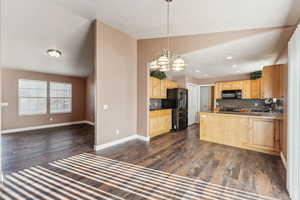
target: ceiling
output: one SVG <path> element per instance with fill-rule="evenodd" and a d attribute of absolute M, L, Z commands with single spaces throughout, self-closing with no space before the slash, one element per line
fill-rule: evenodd
<path fill-rule="evenodd" d="M 2 0 L 2 66 L 4 67 L 77 76 L 86 76 L 92 71 L 93 63 L 93 39 L 91 29 L 91 20 L 98 19 L 128 34 L 137 39 L 165 37 L 166 21 L 166 3 L 162 0 L 40 0 Z M 240 30 L 271 27 L 278 27 L 296 24 L 300 16 L 300 0 L 253 0 L 249 1 L 233 0 L 222 1 L 218 0 L 192 0 L 186 1 L 174 0 L 171 6 L 171 33 L 175 36 Z M 258 68 L 262 65 L 274 62 L 274 58 L 282 51 L 277 44 L 282 37 L 280 30 L 275 31 L 249 38 L 247 38 L 184 55 L 189 65 L 187 73 L 198 70 L 211 76 L 221 76 L 236 73 L 237 70 L 227 71 L 231 64 L 237 64 L 240 68 L 241 74 Z M 55 48 L 63 51 L 63 57 L 56 59 L 48 57 L 45 53 L 49 48 Z M 229 62 L 223 58 L 230 54 L 235 58 Z"/>
<path fill-rule="evenodd" d="M 226 43 L 221 43 L 208 48 L 182 55 L 182 56 L 187 64 L 187 70 L 180 72 L 173 72 L 169 75 L 178 76 L 186 75 L 195 78 L 201 79 L 223 77 L 231 75 L 246 74 L 252 72 L 261 70 L 263 66 L 273 65 L 277 60 L 279 55 L 286 47 L 287 42 L 295 28 L 284 28 L 282 29 L 273 29 L 246 37 L 243 37 L 237 40 L 230 41 Z M 230 60 L 226 57 L 233 57 Z"/>

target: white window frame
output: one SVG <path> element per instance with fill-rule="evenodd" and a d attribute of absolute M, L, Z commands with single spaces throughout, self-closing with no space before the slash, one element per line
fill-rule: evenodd
<path fill-rule="evenodd" d="M 72 83 L 63 82 L 59 82 L 51 81 L 49 83 L 49 113 L 52 114 L 67 114 L 72 113 L 73 108 L 72 107 L 72 102 L 73 104 L 72 100 L 73 98 Z M 59 84 L 66 85 L 70 86 L 70 96 L 67 95 L 59 97 L 53 97 L 52 94 L 51 89 L 52 91 L 52 87 L 51 85 L 54 84 Z M 52 104 L 52 99 L 69 99 L 70 103 L 70 110 L 66 111 L 67 110 L 59 111 L 52 111 L 52 107 L 51 102 Z"/>
<path fill-rule="evenodd" d="M 47 81 L 40 80 L 22 79 L 18 79 L 18 115 L 21 116 L 28 116 L 41 115 L 45 115 L 47 114 L 48 100 L 47 101 L 48 95 L 47 96 L 48 90 L 48 88 Z M 20 87 L 21 81 L 24 81 L 37 82 L 45 84 L 45 95 L 44 97 L 40 97 L 36 96 L 37 97 L 29 96 L 22 96 L 21 98 L 20 91 L 21 89 L 25 89 L 27 88 L 22 88 Z M 21 112 L 21 99 L 31 99 L 29 98 L 35 99 L 40 98 L 45 100 L 45 110 L 41 112 L 39 112 L 33 113 L 35 112 L 29 113 L 25 113 Z"/>

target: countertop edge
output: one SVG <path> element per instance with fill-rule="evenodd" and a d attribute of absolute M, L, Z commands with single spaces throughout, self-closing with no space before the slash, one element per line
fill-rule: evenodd
<path fill-rule="evenodd" d="M 228 116 L 241 117 L 253 118 L 266 119 L 282 120 L 285 118 L 282 116 L 257 116 L 253 115 L 241 114 L 230 114 L 224 113 L 208 112 L 200 112 L 200 116 L 201 114 L 212 115 Z"/>

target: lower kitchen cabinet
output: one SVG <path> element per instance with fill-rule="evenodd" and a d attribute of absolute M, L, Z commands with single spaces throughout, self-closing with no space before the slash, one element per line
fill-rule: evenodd
<path fill-rule="evenodd" d="M 256 118 L 252 116 L 234 116 L 230 115 L 226 116 L 221 114 L 209 113 L 200 113 L 200 140 L 212 142 L 236 147 L 274 155 L 279 155 L 280 151 L 280 139 L 281 121 L 276 119 Z"/>
<path fill-rule="evenodd" d="M 162 110 L 150 111 L 149 131 L 149 135 L 150 137 L 154 137 L 159 135 L 170 131 L 172 127 L 172 110 L 170 109 L 164 109 L 166 110 Z"/>
<path fill-rule="evenodd" d="M 276 120 L 260 119 L 250 119 L 250 124 L 251 126 L 249 136 L 249 141 L 248 145 L 253 148 L 260 150 L 263 150 L 277 152 L 279 153 L 280 149 L 280 121 Z"/>

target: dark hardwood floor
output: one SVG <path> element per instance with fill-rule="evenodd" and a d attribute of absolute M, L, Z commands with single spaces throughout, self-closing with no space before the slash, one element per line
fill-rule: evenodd
<path fill-rule="evenodd" d="M 88 152 L 93 151 L 94 141 L 94 127 L 86 124 L 79 124 L 81 125 L 76 125 L 52 128 L 32 131 L 27 131 L 18 133 L 2 134 L 2 155 L 3 169 L 4 173 L 9 173 L 34 166 L 39 165 L 46 164 L 52 161 L 65 158 L 74 155 L 84 152 Z"/>
<path fill-rule="evenodd" d="M 268 196 L 280 199 L 288 199 L 288 195 L 285 188 L 285 183 L 282 175 L 283 167 L 279 157 L 269 155 L 201 141 L 199 139 L 199 127 L 195 125 L 183 131 L 174 133 L 169 133 L 155 138 L 149 143 L 138 140 L 134 140 L 96 152 L 92 150 L 93 144 L 94 132 L 93 127 L 86 125 L 79 125 L 67 127 L 44 130 L 33 132 L 4 135 L 2 139 L 4 170 L 7 173 L 37 165 L 40 165 L 46 168 L 57 171 L 69 177 L 74 177 L 74 174 L 54 167 L 47 164 L 47 163 L 85 152 L 89 152 L 99 156 L 137 165 L 173 174 L 209 182 L 236 189 Z M 94 183 L 100 189 L 106 191 L 113 191 L 113 189 L 104 184 Z M 91 180 L 79 176 L 77 179 L 85 183 L 89 184 Z"/>

